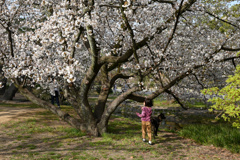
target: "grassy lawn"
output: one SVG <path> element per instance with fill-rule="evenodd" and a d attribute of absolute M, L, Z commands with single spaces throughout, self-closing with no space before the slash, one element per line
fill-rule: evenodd
<path fill-rule="evenodd" d="M 39 108 L 39 106 L 35 104 L 29 103 L 30 104 L 26 104 L 18 103 L 20 104 L 8 103 L 0 103 L 0 106 L 3 107 L 12 107 L 17 108 L 15 107 L 21 108 L 25 107 L 32 108 Z"/>
<path fill-rule="evenodd" d="M 180 107 L 180 105 L 175 101 L 162 100 L 158 98 L 157 98 L 155 99 L 154 100 L 154 106 L 169 107 Z M 194 104 L 193 104 L 189 102 L 184 102 L 186 107 L 191 108 L 201 108 L 203 109 L 207 107 L 204 103 L 200 102 L 194 102 Z"/>
<path fill-rule="evenodd" d="M 233 129 L 229 131 L 229 136 L 222 130 L 222 126 L 212 126 L 213 128 L 208 132 L 206 131 L 201 134 L 201 130 L 208 130 L 208 128 L 202 128 L 202 126 L 194 125 L 195 129 L 189 127 L 180 131 L 180 136 L 176 133 L 160 130 L 159 134 L 154 140 L 154 145 L 151 146 L 146 143 L 142 142 L 141 135 L 141 122 L 132 119 L 114 116 L 110 119 L 109 124 L 108 132 L 101 137 L 92 137 L 73 128 L 48 111 L 42 110 L 26 116 L 23 115 L 16 117 L 10 121 L 0 124 L 0 159 L 16 159 L 20 160 L 33 159 L 48 160 L 61 159 L 65 160 L 74 159 L 90 159 L 88 160 L 105 159 L 111 160 L 120 159 L 161 159 L 165 160 L 180 159 L 212 159 L 213 156 L 220 159 L 224 159 L 226 154 L 233 159 L 236 157 L 240 158 L 240 155 L 231 153 L 227 150 L 217 149 L 214 151 L 209 151 L 210 144 L 226 148 L 234 152 L 239 153 L 239 148 L 235 142 L 239 142 L 239 132 L 232 134 Z M 209 140 L 213 138 L 209 134 L 216 135 L 217 132 L 223 132 L 222 135 L 216 136 L 214 137 L 220 137 L 221 140 L 213 140 L 216 141 L 223 141 L 223 139 L 235 136 L 233 139 L 226 139 L 226 141 L 231 141 L 226 145 L 217 145 L 213 142 L 203 143 L 194 138 L 193 135 L 199 135 L 200 139 L 204 139 L 209 136 L 210 136 Z M 23 109 L 36 108 L 36 105 L 22 105 Z M 68 111 L 70 110 L 69 106 L 61 106 L 63 110 Z M 20 108 L 21 106 L 12 104 L 8 107 L 13 107 Z M 183 137 L 189 137 L 195 140 L 197 143 L 189 139 L 181 138 Z M 206 146 L 199 145 L 200 143 L 206 145 Z M 1 105 L 6 106 L 6 104 L 1 104 Z M 216 132 L 213 131 L 215 127 Z"/>
<path fill-rule="evenodd" d="M 67 159 L 130 159 L 134 158 L 139 159 L 145 159 L 148 155 L 153 159 L 158 159 L 158 152 L 165 153 L 164 157 L 168 157 L 167 146 L 165 148 L 166 150 L 160 151 L 155 149 L 159 147 L 163 148 L 160 141 L 170 139 L 159 137 L 155 139 L 155 146 L 151 146 L 146 143 L 143 143 L 141 137 L 141 123 L 128 118 L 116 117 L 112 117 L 109 123 L 109 133 L 105 134 L 101 137 L 98 138 L 89 136 L 77 130 L 72 128 L 47 111 L 42 112 L 37 112 L 32 118 L 13 120 L 0 125 L 2 139 L 8 139 L 7 143 L 3 146 L 0 147 L 0 154 L 4 151 L 7 158 L 12 159 Z"/>
<path fill-rule="evenodd" d="M 214 124 L 209 125 L 203 124 L 193 124 L 195 125 L 190 125 L 186 127 L 179 132 L 179 136 L 180 135 L 184 137 L 193 139 L 197 142 L 204 145 L 213 145 L 217 147 L 225 148 L 231 151 L 236 153 L 240 153 L 240 144 L 239 146 L 240 138 L 240 130 L 236 128 L 231 127 L 229 124 Z"/>

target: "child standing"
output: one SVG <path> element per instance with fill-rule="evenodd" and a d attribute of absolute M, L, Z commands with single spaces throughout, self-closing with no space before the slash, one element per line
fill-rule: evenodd
<path fill-rule="evenodd" d="M 145 99 L 144 103 L 143 104 L 144 106 L 142 108 L 142 113 L 140 114 L 136 112 L 137 116 L 141 117 L 142 125 L 142 134 L 143 142 L 146 142 L 146 132 L 147 132 L 149 140 L 149 144 L 152 145 L 152 141 L 151 128 L 151 124 L 150 120 L 152 113 L 152 109 L 153 103 L 151 99 Z"/>

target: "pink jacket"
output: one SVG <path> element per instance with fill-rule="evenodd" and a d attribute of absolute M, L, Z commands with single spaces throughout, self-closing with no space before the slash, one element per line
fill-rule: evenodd
<path fill-rule="evenodd" d="M 152 108 L 148 107 L 142 107 L 142 113 L 141 114 L 137 113 L 136 112 L 137 116 L 141 117 L 141 120 L 144 121 L 150 121 L 150 120 L 152 113 Z"/>

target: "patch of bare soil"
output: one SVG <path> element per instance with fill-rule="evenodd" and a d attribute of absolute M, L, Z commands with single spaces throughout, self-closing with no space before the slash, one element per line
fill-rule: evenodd
<path fill-rule="evenodd" d="M 35 112 L 43 111 L 45 110 L 41 108 L 37 108 L 17 107 L 8 107 L 7 104 L 14 104 L 20 105 L 22 104 L 26 106 L 26 105 L 30 105 L 33 103 L 29 101 L 25 98 L 25 97 L 18 93 L 16 93 L 14 98 L 13 99 L 13 100 L 0 100 L 0 103 L 6 104 L 7 105 L 1 105 L 0 108 L 0 124 L 4 124 L 2 123 L 7 122 L 15 119 L 19 117 L 24 118 L 24 117 L 27 118 L 32 114 Z M 1 95 L 0 98 L 1 99 Z"/>
<path fill-rule="evenodd" d="M 0 124 L 2 124 L 9 121 L 14 120 L 20 117 L 23 118 L 29 118 L 29 116 L 30 116 L 35 112 L 44 111 L 44 109 L 38 108 L 24 108 L 2 107 L 0 105 Z"/>
<path fill-rule="evenodd" d="M 75 137 L 70 138 L 65 136 L 63 132 L 60 131 L 58 127 L 61 125 L 66 129 L 68 125 L 55 118 L 50 117 L 44 118 L 45 115 L 40 115 L 39 112 L 45 111 L 44 109 L 36 108 L 12 107 L 0 106 L 0 160 L 19 159 L 73 159 L 77 157 L 77 159 L 97 159 L 154 159 L 193 159 L 200 160 L 198 159 L 209 160 L 215 159 L 230 160 L 235 160 L 240 159 L 240 154 L 234 154 L 225 149 L 208 146 L 200 145 L 189 139 L 185 139 L 173 133 L 165 132 L 161 131 L 155 140 L 155 144 L 151 146 L 141 141 L 141 131 L 138 132 L 139 138 L 133 138 L 131 142 L 127 141 L 123 138 L 118 141 L 110 142 L 109 141 L 105 142 L 102 137 L 95 138 L 87 136 Z M 28 124 L 23 120 L 36 119 L 34 122 L 41 119 L 41 123 L 45 123 L 45 125 L 40 125 L 36 123 Z M 33 129 L 39 129 L 39 132 L 33 132 L 35 135 L 29 135 L 31 127 Z M 26 125 L 28 125 L 28 134 L 24 134 L 24 129 L 26 129 Z M 47 132 L 41 132 L 41 128 L 45 130 L 50 130 Z M 21 126 L 22 122 L 26 124 Z M 14 129 L 10 128 L 15 125 Z M 43 122 L 42 120 L 48 120 Z M 20 125 L 17 128 L 16 125 Z"/>

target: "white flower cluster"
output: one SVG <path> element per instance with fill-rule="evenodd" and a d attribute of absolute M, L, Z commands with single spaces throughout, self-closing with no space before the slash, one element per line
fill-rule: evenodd
<path fill-rule="evenodd" d="M 80 32 L 79 28 L 84 22 L 84 17 L 76 16 L 80 10 L 77 12 L 60 7 L 66 5 L 67 1 L 63 2 L 53 7 L 52 15 L 49 16 L 41 15 L 47 19 L 45 20 L 33 23 L 30 18 L 23 26 L 25 28 L 30 28 L 22 33 L 16 32 L 13 37 L 15 42 L 14 47 L 14 57 L 11 57 L 9 54 L 4 57 L 5 64 L 3 70 L 5 73 L 5 77 L 9 79 L 14 78 L 19 78 L 25 76 L 30 78 L 32 84 L 44 84 L 52 79 L 48 77 L 61 77 L 69 83 L 74 83 L 77 79 L 79 82 L 84 75 L 89 64 L 89 55 L 85 48 L 84 50 L 82 41 L 75 42 L 77 41 Z M 51 3 L 51 1 L 42 1 L 43 6 Z M 35 11 L 42 14 L 41 10 Z"/>
<path fill-rule="evenodd" d="M 173 36 L 172 34 L 175 24 L 175 20 L 173 14 L 175 10 L 170 4 L 154 2 L 147 0 L 137 1 L 126 0 L 123 6 L 127 20 L 131 28 L 129 28 L 123 19 L 121 11 L 121 7 L 119 1 L 103 0 L 96 0 L 93 7 L 87 8 L 85 1 L 81 0 L 70 1 L 64 0 L 57 1 L 49 0 L 42 0 L 40 7 L 35 7 L 32 0 L 26 0 L 23 6 L 18 5 L 17 1 L 7 0 L 9 8 L 3 8 L 0 16 L 3 26 L 0 26 L 1 42 L 0 40 L 1 52 L 0 57 L 4 62 L 3 70 L 7 78 L 23 78 L 27 77 L 32 84 L 43 84 L 50 83 L 53 77 L 56 77 L 64 82 L 71 83 L 78 83 L 82 80 L 91 64 L 91 58 L 90 37 L 95 38 L 95 44 L 99 52 L 97 57 L 108 56 L 105 58 L 119 57 L 133 49 L 133 38 L 137 44 L 148 39 L 146 46 L 138 48 L 136 52 L 138 60 L 133 56 L 129 57 L 127 62 L 123 62 L 120 68 L 123 73 L 128 74 L 143 72 L 151 70 L 153 77 L 161 79 L 160 73 L 163 73 L 166 79 L 171 79 L 180 74 L 188 70 L 194 66 L 208 63 L 208 67 L 216 67 L 215 63 L 226 57 L 233 55 L 235 53 L 215 52 L 224 43 L 228 46 L 237 48 L 239 45 L 239 30 L 232 31 L 231 27 L 227 28 L 224 33 L 219 30 L 223 25 L 214 18 L 202 12 L 207 8 L 199 1 L 193 5 L 190 12 L 186 11 L 180 19 Z M 12 23 L 10 27 L 13 41 L 9 42 L 8 31 L 6 30 L 8 22 Z M 218 29 L 211 27 L 210 21 L 217 24 Z M 229 20 L 236 20 L 233 15 L 229 15 Z M 226 70 L 231 69 L 230 64 L 226 63 Z M 229 39 L 233 34 L 236 35 L 234 39 Z M 11 46 L 13 50 L 14 56 L 11 55 Z M 132 30 L 133 35 L 130 34 L 129 29 Z M 200 75 L 200 70 L 195 72 Z M 92 29 L 87 30 L 90 25 Z M 240 24 L 237 20 L 235 24 Z"/>

